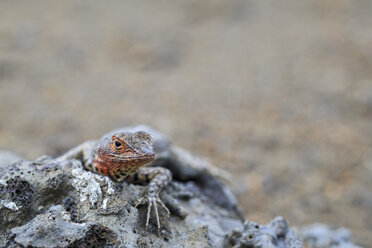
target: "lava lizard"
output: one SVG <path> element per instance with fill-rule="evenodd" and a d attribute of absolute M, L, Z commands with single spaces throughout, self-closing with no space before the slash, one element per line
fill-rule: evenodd
<path fill-rule="evenodd" d="M 155 153 L 153 147 L 153 140 L 150 134 L 143 131 L 131 132 L 124 129 L 120 129 L 104 135 L 99 141 L 88 141 L 72 149 L 57 159 L 59 160 L 74 159 L 81 160 L 86 169 L 93 172 L 110 177 L 114 182 L 131 181 L 140 183 L 145 182 L 149 182 L 147 197 L 140 198 L 135 206 L 148 203 L 146 223 L 146 230 L 148 227 L 152 207 L 154 208 L 157 223 L 158 235 L 160 232 L 160 223 L 158 211 L 158 204 L 164 208 L 169 217 L 170 211 L 161 200 L 159 196 L 160 191 L 172 180 L 172 174 L 168 169 L 160 167 L 142 167 L 155 159 Z"/>

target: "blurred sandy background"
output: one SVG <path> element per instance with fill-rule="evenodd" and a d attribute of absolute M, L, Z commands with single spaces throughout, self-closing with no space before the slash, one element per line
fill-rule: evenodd
<path fill-rule="evenodd" d="M 245 0 L 213 1 L 187 0 L 133 1 L 20 1 L 2 0 L 0 4 L 0 149 L 9 149 L 30 160 L 44 154 L 57 155 L 88 139 L 95 139 L 111 129 L 134 124 L 148 124 L 168 135 L 176 144 L 207 158 L 216 165 L 229 171 L 248 189 L 239 196 L 246 217 L 262 224 L 277 215 L 283 215 L 292 226 L 320 222 L 351 228 L 357 243 L 368 246 L 372 241 L 372 105 L 372 0 L 351 1 Z"/>

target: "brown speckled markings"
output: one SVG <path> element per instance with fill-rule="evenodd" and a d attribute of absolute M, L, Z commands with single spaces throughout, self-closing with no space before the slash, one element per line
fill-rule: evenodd
<path fill-rule="evenodd" d="M 154 207 L 157 222 L 158 234 L 160 233 L 160 224 L 157 204 L 160 204 L 166 211 L 169 216 L 170 214 L 168 209 L 164 204 L 159 197 L 160 192 L 172 179 L 171 173 L 168 169 L 157 167 L 141 167 L 154 160 L 155 154 L 153 147 L 153 140 L 150 134 L 143 131 L 131 132 L 124 130 L 116 130 L 104 136 L 97 142 L 86 142 L 79 146 L 71 150 L 59 158 L 60 160 L 76 158 L 82 161 L 86 169 L 102 175 L 109 176 L 114 182 L 121 182 L 126 179 L 136 182 L 149 182 L 148 196 L 139 200 L 136 205 L 137 206 L 141 204 L 148 203 L 148 209 L 146 223 L 146 228 L 148 227 L 151 211 Z"/>

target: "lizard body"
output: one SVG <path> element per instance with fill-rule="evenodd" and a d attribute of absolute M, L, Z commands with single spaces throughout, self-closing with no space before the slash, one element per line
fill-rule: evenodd
<path fill-rule="evenodd" d="M 84 143 L 77 147 L 72 149 L 57 159 L 63 160 L 68 159 L 77 159 L 81 160 L 85 168 L 90 171 L 109 177 L 116 182 L 121 182 L 125 180 L 138 183 L 149 182 L 147 197 L 138 200 L 136 206 L 148 202 L 148 208 L 146 222 L 146 228 L 148 227 L 151 211 L 154 208 L 157 223 L 158 235 L 160 232 L 160 223 L 158 211 L 158 204 L 164 208 L 169 216 L 170 212 L 161 200 L 159 196 L 160 191 L 172 180 L 172 174 L 168 169 L 160 167 L 142 167 L 155 159 L 155 153 L 153 147 L 153 140 L 150 134 L 143 131 L 132 132 L 125 129 L 115 131 L 103 136 L 99 141 L 89 141 Z"/>

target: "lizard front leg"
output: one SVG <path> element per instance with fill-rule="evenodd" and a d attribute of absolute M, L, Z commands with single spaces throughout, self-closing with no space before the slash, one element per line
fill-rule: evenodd
<path fill-rule="evenodd" d="M 170 214 L 170 211 L 161 200 L 159 196 L 160 191 L 172 180 L 172 174 L 168 169 L 160 167 L 141 167 L 133 174 L 128 179 L 139 183 L 144 182 L 150 182 L 148 188 L 148 193 L 147 197 L 143 197 L 137 201 L 136 206 L 144 204 L 148 201 L 148 206 L 146 222 L 146 230 L 148 227 L 149 221 L 152 208 L 154 208 L 157 223 L 158 235 L 160 234 L 160 223 L 158 209 L 158 204 L 163 207 L 166 211 L 169 218 Z"/>
<path fill-rule="evenodd" d="M 64 154 L 59 157 L 56 158 L 56 161 L 59 162 L 72 159 L 76 159 L 82 161 L 83 164 L 86 169 L 93 172 L 97 173 L 97 169 L 93 166 L 93 161 L 96 155 L 96 147 L 97 141 L 86 141 L 80 145 L 68 151 Z"/>

